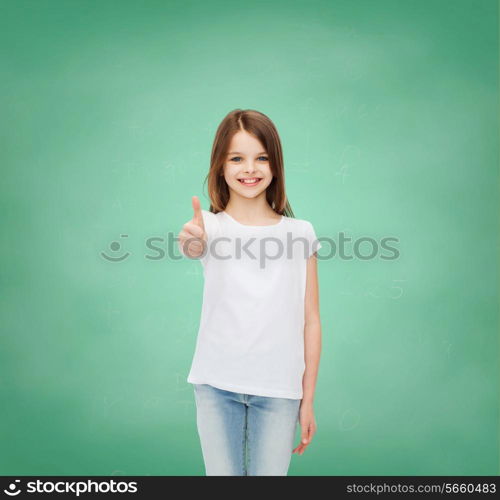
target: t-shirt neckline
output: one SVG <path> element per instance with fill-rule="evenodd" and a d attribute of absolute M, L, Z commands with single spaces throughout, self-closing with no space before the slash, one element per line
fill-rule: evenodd
<path fill-rule="evenodd" d="M 239 222 L 230 215 L 224 210 L 222 212 L 228 219 L 232 221 L 236 224 L 241 227 L 252 229 L 258 229 L 271 228 L 279 226 L 284 222 L 285 216 L 281 214 L 281 218 L 279 222 L 275 224 L 269 225 L 249 225 L 243 224 Z"/>

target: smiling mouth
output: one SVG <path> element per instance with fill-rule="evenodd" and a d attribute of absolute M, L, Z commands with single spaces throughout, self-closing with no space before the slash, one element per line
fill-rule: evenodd
<path fill-rule="evenodd" d="M 246 186 L 254 186 L 258 184 L 262 179 L 260 178 L 252 178 L 250 179 L 238 179 L 238 181 L 242 184 Z"/>

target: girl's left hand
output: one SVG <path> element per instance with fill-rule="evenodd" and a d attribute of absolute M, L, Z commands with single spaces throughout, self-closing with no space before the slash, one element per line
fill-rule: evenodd
<path fill-rule="evenodd" d="M 317 429 L 316 423 L 315 421 L 313 408 L 312 404 L 307 404 L 301 403 L 299 419 L 301 427 L 301 441 L 299 445 L 293 450 L 293 453 L 303 454 L 307 447 L 311 442 L 314 435 Z"/>

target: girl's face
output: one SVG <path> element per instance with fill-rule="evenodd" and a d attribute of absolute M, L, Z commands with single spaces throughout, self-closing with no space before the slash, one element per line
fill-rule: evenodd
<path fill-rule="evenodd" d="M 224 177 L 229 187 L 231 196 L 238 195 L 247 198 L 255 198 L 260 195 L 265 196 L 265 190 L 272 181 L 273 177 L 271 170 L 267 153 L 260 142 L 256 138 L 245 131 L 238 131 L 233 137 L 230 143 L 229 149 L 224 166 Z M 244 183 L 243 179 L 247 179 L 251 182 Z"/>

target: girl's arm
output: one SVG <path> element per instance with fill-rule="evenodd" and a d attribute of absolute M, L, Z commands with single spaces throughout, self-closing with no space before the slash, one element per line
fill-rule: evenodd
<path fill-rule="evenodd" d="M 314 395 L 319 365 L 321 349 L 321 326 L 319 306 L 319 286 L 318 281 L 316 252 L 308 259 L 307 266 L 307 273 L 305 297 L 305 320 L 304 337 L 305 359 L 305 372 L 303 378 L 303 403 L 312 404 L 314 400 Z"/>
<path fill-rule="evenodd" d="M 321 327 L 319 307 L 319 289 L 317 271 L 317 265 L 316 252 L 308 259 L 307 266 L 307 271 L 305 301 L 304 353 L 305 359 L 305 371 L 303 377 L 303 396 L 300 409 L 301 439 L 300 445 L 295 448 L 293 451 L 302 454 L 311 441 L 316 429 L 313 407 L 315 387 L 318 373 L 321 349 Z"/>

